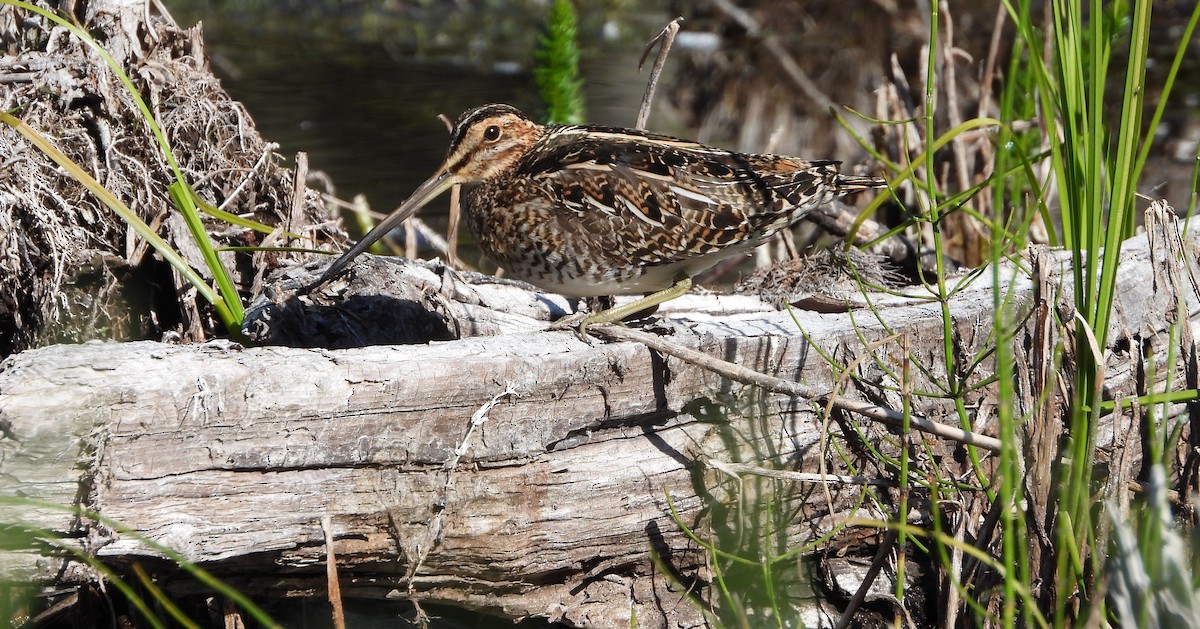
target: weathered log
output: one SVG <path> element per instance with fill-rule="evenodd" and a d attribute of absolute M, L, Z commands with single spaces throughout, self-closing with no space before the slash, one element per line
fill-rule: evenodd
<path fill-rule="evenodd" d="M 428 279 L 417 306 L 477 323 L 446 330 L 486 330 L 499 335 L 405 345 L 367 345 L 352 349 L 101 343 L 49 347 L 17 354 L 0 365 L 0 493 L 89 508 L 138 532 L 135 537 L 54 509 L 5 506 L 0 521 L 70 536 L 89 552 L 115 563 L 158 554 L 138 537 L 154 540 L 239 585 L 282 594 L 318 594 L 324 591 L 322 516 L 331 515 L 343 594 L 451 603 L 509 617 L 542 616 L 581 626 L 627 626 L 634 612 L 639 626 L 686 626 L 701 616 L 681 591 L 692 587 L 705 599 L 706 556 L 681 527 L 703 531 L 730 525 L 705 519 L 714 505 L 754 499 L 753 483 L 731 484 L 729 474 L 762 468 L 846 474 L 819 446 L 831 427 L 843 432 L 853 417 L 829 424 L 812 402 L 746 386 L 636 343 L 583 342 L 574 333 L 540 331 L 565 303 L 514 287 L 471 282 L 434 264 L 366 258 L 350 278 L 312 296 L 294 293 L 312 273 L 301 268 L 278 280 L 256 316 L 268 328 L 338 297 L 351 304 L 355 273 L 379 278 L 391 273 Z M 665 307 L 654 329 L 671 341 L 761 372 L 832 391 L 836 377 L 811 342 L 844 367 L 859 357 L 857 395 L 883 406 L 900 402 L 862 383 L 890 384 L 888 367 L 920 362 L 909 385 L 918 390 L 944 378 L 940 305 L 925 298 L 876 295 L 875 309 L 841 313 L 781 312 L 747 306 L 751 298 L 689 296 Z M 1163 289 L 1145 236 L 1126 242 L 1111 348 L 1161 339 L 1180 291 Z M 975 276 L 950 301 L 953 352 L 972 357 L 988 345 L 993 316 L 993 276 L 1002 284 L 1007 320 L 1020 321 L 1033 309 L 1033 284 L 1021 260 Z M 845 478 L 830 483 L 833 504 L 821 490 L 795 495 L 786 537 L 793 546 L 814 539 L 848 516 L 856 490 Z M 69 581 L 87 576 L 71 558 L 9 549 L 0 551 L 0 577 Z M 1106 382 L 1112 396 L 1128 395 L 1141 385 L 1126 353 L 1113 352 Z M 957 425 L 949 401 L 915 397 L 923 416 Z M 865 456 L 858 473 L 886 485 L 890 476 Z M 991 387 L 966 394 L 968 408 L 995 403 Z M 961 447 L 927 437 L 934 451 L 953 461 Z M 991 378 L 990 361 L 982 360 L 967 379 L 976 384 Z M 862 434 L 883 448 L 890 429 L 869 428 Z M 1045 257 L 1062 264 L 1058 285 L 1070 288 L 1066 258 Z M 733 304 L 738 313 L 710 314 L 717 304 Z M 1195 294 L 1185 293 L 1188 313 L 1197 311 Z M 1188 249 L 1186 272 L 1194 271 L 1195 255 Z"/>

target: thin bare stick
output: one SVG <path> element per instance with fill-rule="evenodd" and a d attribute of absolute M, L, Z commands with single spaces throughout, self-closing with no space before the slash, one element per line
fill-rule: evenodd
<path fill-rule="evenodd" d="M 458 234 L 461 216 L 461 185 L 455 185 L 451 188 L 446 244 L 447 242 L 446 252 L 447 264 L 458 271 L 465 268 L 459 259 L 457 253 Z M 453 132 L 453 121 L 444 114 L 439 114 L 439 119 L 446 125 L 448 132 Z"/>
<path fill-rule="evenodd" d="M 461 216 L 461 185 L 454 185 L 450 191 L 450 207 L 448 221 L 446 248 L 447 263 L 452 269 L 461 270 L 465 268 L 458 256 L 457 251 L 458 235 Z"/>
<path fill-rule="evenodd" d="M 264 144 L 262 152 L 256 162 L 251 168 L 247 170 L 245 175 L 232 192 L 228 194 L 217 209 L 226 210 L 231 204 L 243 191 L 254 177 L 257 172 L 275 150 L 279 149 L 279 145 L 272 142 Z M 197 181 L 193 186 L 194 188 L 200 183 Z M 299 169 L 296 170 L 298 175 Z"/>
<path fill-rule="evenodd" d="M 741 463 L 727 462 L 705 457 L 701 457 L 706 465 L 737 478 L 739 474 L 746 474 L 796 482 L 876 486 L 887 487 L 895 487 L 895 482 L 885 479 L 879 479 L 850 475 L 797 472 L 785 470 L 778 470 Z"/>
<path fill-rule="evenodd" d="M 418 241 L 417 228 L 414 221 L 416 217 L 409 217 L 403 222 L 403 226 L 405 237 L 405 257 L 409 259 L 416 259 L 418 254 Z"/>
<path fill-rule="evenodd" d="M 842 614 L 836 626 L 837 629 L 846 629 L 853 622 L 855 613 L 865 600 L 866 596 L 888 558 L 891 549 L 897 541 L 898 533 L 893 529 L 888 529 L 884 534 L 884 538 L 881 542 L 869 568 L 863 576 L 863 580 Z"/>
<path fill-rule="evenodd" d="M 472 434 L 488 420 L 488 413 L 502 400 L 517 396 L 519 392 L 513 384 L 507 383 L 504 389 L 472 414 L 464 435 L 454 450 L 453 455 L 447 458 L 442 467 L 445 474 L 438 501 L 442 507 L 427 524 L 421 538 L 412 543 L 405 543 L 400 533 L 401 518 L 389 509 L 389 515 L 397 542 L 408 563 L 405 578 L 411 601 L 417 607 L 418 615 L 424 615 L 413 593 L 416 576 L 431 551 L 440 543 L 453 487 L 461 458 L 470 450 Z"/>
<path fill-rule="evenodd" d="M 680 29 L 680 23 L 684 21 L 682 17 L 677 17 L 669 23 L 647 44 L 639 61 L 639 70 L 643 67 L 647 58 L 656 45 L 661 43 L 657 57 L 651 71 L 646 90 L 644 94 L 636 121 L 635 128 L 640 130 L 645 128 L 652 105 L 652 101 L 662 69 L 665 65 L 665 61 L 676 35 Z"/>
<path fill-rule="evenodd" d="M 954 503 L 959 505 L 959 510 L 943 510 L 948 514 L 955 542 L 950 549 L 951 560 L 945 576 L 946 581 L 943 585 L 946 593 L 942 617 L 946 621 L 944 626 L 955 626 L 961 603 L 959 588 L 955 587 L 954 583 L 967 583 L 962 578 L 964 555 L 963 547 L 967 544 L 966 539 L 967 526 L 962 513 L 962 504 Z"/>
<path fill-rule="evenodd" d="M 959 92 L 956 70 L 956 62 L 959 57 L 969 58 L 967 53 L 954 45 L 954 21 L 948 4 L 943 0 L 940 5 L 945 24 L 945 38 L 940 42 L 930 42 L 940 46 L 944 79 L 944 95 L 947 113 L 952 127 L 958 127 L 963 121 L 962 109 L 959 103 Z M 984 263 L 979 226 L 965 213 L 957 213 L 956 222 L 960 220 L 961 246 L 958 258 L 967 265 L 976 266 Z M 965 135 L 957 133 L 952 140 L 954 149 L 952 153 L 953 165 L 960 190 L 969 190 L 973 184 L 970 164 L 975 163 L 977 157 L 969 146 Z M 976 195 L 965 202 L 972 208 L 990 207 L 981 203 L 983 197 Z M 974 146 L 978 147 L 982 143 L 974 142 Z M 986 188 L 980 193 L 986 193 Z"/>
<path fill-rule="evenodd" d="M 988 53 L 985 61 L 982 78 L 980 82 L 979 99 L 977 113 L 977 117 L 998 117 L 991 113 L 992 89 L 996 74 L 996 69 L 1000 52 L 1000 46 L 1005 37 L 1004 25 L 1006 21 L 1007 12 L 1003 4 L 997 4 L 997 12 L 992 29 L 992 37 L 989 44 Z M 990 147 L 990 143 L 983 143 Z"/>
<path fill-rule="evenodd" d="M 325 538 L 326 556 L 326 568 L 328 598 L 332 607 L 332 618 L 335 629 L 342 629 L 346 628 L 337 570 L 335 553 L 333 543 L 333 528 L 331 516 L 326 514 L 321 517 L 321 524 Z"/>
<path fill-rule="evenodd" d="M 706 369 L 737 382 L 761 387 L 768 390 L 810 400 L 827 400 L 830 406 L 896 427 L 902 427 L 905 418 L 901 412 L 869 403 L 828 394 L 813 387 L 768 375 L 666 340 L 656 335 L 614 324 L 595 324 L 588 328 L 590 332 L 619 341 L 639 342 L 652 349 Z M 914 429 L 943 438 L 997 452 L 1002 448 L 998 439 L 957 428 L 914 415 L 909 418 L 909 425 Z"/>
<path fill-rule="evenodd" d="M 50 606 L 35 616 L 32 620 L 33 626 L 43 626 L 42 623 L 47 623 L 52 619 L 61 613 L 76 606 L 79 602 L 79 593 L 75 592 Z"/>
<path fill-rule="evenodd" d="M 286 220 L 285 232 L 295 233 L 295 226 L 303 224 L 303 215 L 305 195 L 307 188 L 306 183 L 309 166 L 307 152 L 298 152 L 295 157 L 295 166 L 292 190 L 292 201 L 289 213 Z M 287 236 L 285 242 L 290 244 L 293 239 Z"/>

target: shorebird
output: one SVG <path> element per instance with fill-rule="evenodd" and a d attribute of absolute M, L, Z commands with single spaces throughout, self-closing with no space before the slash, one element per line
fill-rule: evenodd
<path fill-rule="evenodd" d="M 883 179 L 839 175 L 836 161 L 809 161 L 787 156 L 740 153 L 671 137 L 622 128 L 588 125 L 540 125 L 512 106 L 493 104 L 466 111 L 455 123 L 445 163 L 402 204 L 327 269 L 314 287 L 339 274 L 353 259 L 435 197 L 458 183 L 464 185 L 466 219 L 481 251 L 510 276 L 548 291 L 574 297 L 641 294 L 644 298 L 586 316 L 577 329 L 584 338 L 588 325 L 620 321 L 688 292 L 693 277 L 722 260 L 756 246 L 820 206 L 848 192 L 886 186 Z"/>

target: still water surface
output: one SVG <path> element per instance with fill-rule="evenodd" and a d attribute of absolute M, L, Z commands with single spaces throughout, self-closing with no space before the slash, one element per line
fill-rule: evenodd
<path fill-rule="evenodd" d="M 443 113 L 453 119 L 466 109 L 493 102 L 509 103 L 537 116 L 542 105 L 529 71 L 540 15 L 523 16 L 533 31 L 505 49 L 478 50 L 469 58 L 452 45 L 419 50 L 376 41 L 358 41 L 356 29 L 304 28 L 313 17 L 299 12 L 291 23 L 286 9 L 270 17 L 247 15 L 247 8 L 232 12 L 214 2 L 175 0 L 166 3 L 182 27 L 203 21 L 207 50 L 214 69 L 232 97 L 244 103 L 264 137 L 281 145 L 280 153 L 291 158 L 297 151 L 307 151 L 311 168 L 329 174 L 341 199 L 364 193 L 373 210 L 389 212 L 439 166 L 447 148 L 448 134 L 437 115 Z M 581 15 L 580 37 L 585 47 L 581 63 L 589 122 L 632 126 L 647 75 L 636 70 L 641 47 L 666 21 L 665 13 L 640 10 L 619 19 Z M 421 215 L 428 220 L 438 213 L 445 202 L 431 204 Z M 465 16 L 477 20 L 501 19 L 484 10 Z"/>

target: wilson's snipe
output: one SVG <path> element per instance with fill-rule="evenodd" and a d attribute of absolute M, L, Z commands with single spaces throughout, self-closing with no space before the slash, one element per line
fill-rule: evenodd
<path fill-rule="evenodd" d="M 327 269 L 318 285 L 337 274 L 374 242 L 454 184 L 466 185 L 465 210 L 471 230 L 483 253 L 512 276 L 549 291 L 575 297 L 646 294 L 643 299 L 591 315 L 580 324 L 581 335 L 589 324 L 618 321 L 686 293 L 693 277 L 723 259 L 760 244 L 816 208 L 849 191 L 885 186 L 882 179 L 838 175 L 836 161 L 806 161 L 786 156 L 742 154 L 669 137 L 625 129 L 596 126 L 541 126 L 508 105 L 489 105 L 465 112 L 455 124 L 445 164 L 397 209 Z"/>

